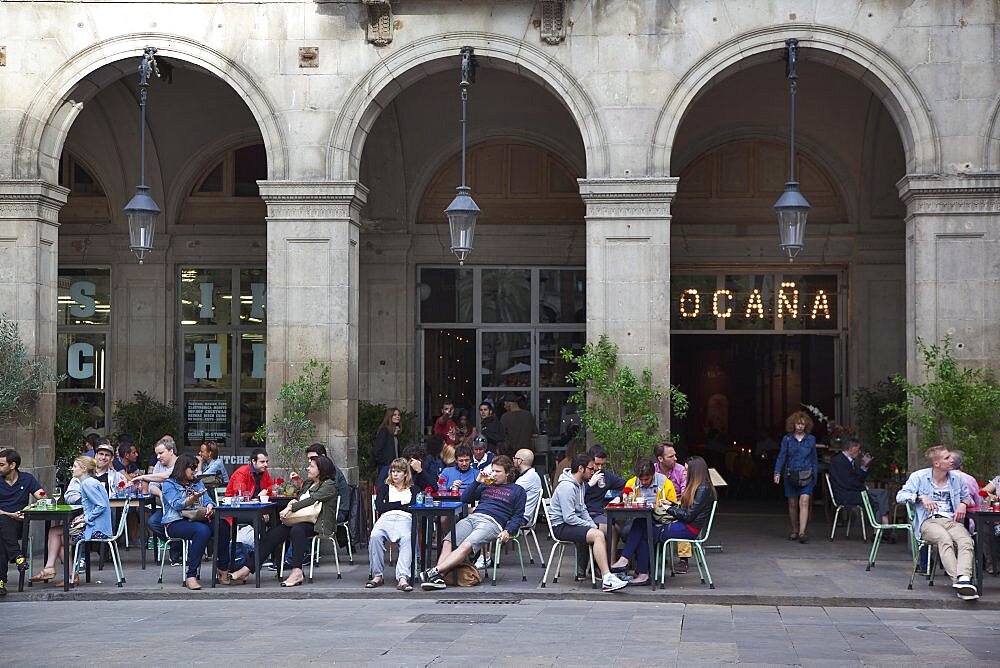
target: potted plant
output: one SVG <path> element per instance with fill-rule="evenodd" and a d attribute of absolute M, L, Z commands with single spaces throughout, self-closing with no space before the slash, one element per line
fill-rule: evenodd
<path fill-rule="evenodd" d="M 29 425 L 35 421 L 35 408 L 41 395 L 50 389 L 50 384 L 60 382 L 63 377 L 55 374 L 44 359 L 30 355 L 20 335 L 18 323 L 7 318 L 6 314 L 0 314 L 0 425 L 10 425 L 14 424 Z"/>
<path fill-rule="evenodd" d="M 174 435 L 179 442 L 180 416 L 176 402 L 160 402 L 144 392 L 138 390 L 131 401 L 116 400 L 112 417 L 117 433 L 127 433 L 133 437 L 136 447 L 140 454 L 140 462 L 151 456 L 155 443 L 165 435 Z"/>
<path fill-rule="evenodd" d="M 687 413 L 687 396 L 672 384 L 666 391 L 653 384 L 651 371 L 647 368 L 637 376 L 631 368 L 618 363 L 618 348 L 605 333 L 596 344 L 588 342 L 578 357 L 569 349 L 562 349 L 560 354 L 565 361 L 574 362 L 577 368 L 566 375 L 568 384 L 579 388 L 570 401 L 580 407 L 581 421 L 597 442 L 605 448 L 616 465 L 628 470 L 638 458 L 651 457 L 654 446 L 664 438 L 660 431 L 660 405 L 665 396 L 669 398 L 672 413 L 681 418 Z"/>
<path fill-rule="evenodd" d="M 267 443 L 270 456 L 276 472 L 291 470 L 299 464 L 304 451 L 316 433 L 316 425 L 312 418 L 330 407 L 329 389 L 331 374 L 331 366 L 311 358 L 303 367 L 299 377 L 282 385 L 277 397 L 280 409 L 269 424 L 259 426 L 252 439 L 259 443 Z"/>

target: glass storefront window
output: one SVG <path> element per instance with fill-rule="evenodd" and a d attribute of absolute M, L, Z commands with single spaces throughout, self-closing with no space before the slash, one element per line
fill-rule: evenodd
<path fill-rule="evenodd" d="M 573 270 L 539 269 L 539 320 L 543 323 L 585 323 L 586 289 L 586 270 Z"/>
<path fill-rule="evenodd" d="M 232 305 L 233 291 L 232 270 L 227 268 L 220 269 L 185 269 L 181 270 L 180 295 L 180 325 L 185 326 L 226 326 L 232 323 Z"/>
<path fill-rule="evenodd" d="M 58 405 L 63 406 L 78 408 L 87 415 L 87 427 L 99 430 L 105 429 L 107 425 L 106 405 L 107 397 L 106 392 L 64 391 L 60 390 L 57 394 Z"/>
<path fill-rule="evenodd" d="M 420 320 L 425 323 L 466 323 L 473 321 L 473 303 L 474 285 L 473 270 L 469 268 L 422 268 L 417 288 Z"/>
<path fill-rule="evenodd" d="M 58 334 L 57 359 L 57 373 L 66 376 L 59 387 L 67 389 L 83 389 L 104 390 L 106 378 L 106 334 L 102 332 L 95 333 L 83 332 L 62 332 Z"/>
<path fill-rule="evenodd" d="M 838 328 L 837 312 L 838 306 L 837 275 L 783 275 L 778 289 L 775 307 L 783 317 L 783 325 L 785 330 L 830 330 Z"/>
<path fill-rule="evenodd" d="M 576 356 L 581 353 L 586 341 L 586 333 L 582 331 L 552 331 L 539 333 L 539 386 L 544 387 L 564 387 L 571 386 L 565 376 L 574 369 L 575 365 L 563 360 L 560 353 L 564 349 L 572 350 Z"/>
<path fill-rule="evenodd" d="M 580 418 L 577 407 L 570 399 L 576 391 L 541 391 L 539 397 L 538 423 L 542 432 L 554 438 L 564 438 L 568 442 L 581 426 Z"/>
<path fill-rule="evenodd" d="M 264 389 L 266 376 L 265 372 L 266 362 L 266 346 L 265 342 L 266 336 L 265 332 L 240 333 L 240 388 L 245 389 Z"/>
<path fill-rule="evenodd" d="M 481 383 L 482 387 L 531 387 L 531 332 L 507 332 L 482 332 Z"/>
<path fill-rule="evenodd" d="M 717 317 L 713 314 L 712 300 L 716 289 L 717 279 L 716 275 L 676 275 L 671 278 L 671 312 L 672 328 L 676 330 L 715 330 Z"/>
<path fill-rule="evenodd" d="M 83 326 L 106 325 L 110 324 L 111 293 L 110 271 L 106 269 L 83 268 L 64 268 L 59 270 L 58 283 L 58 299 L 57 316 L 59 325 Z"/>
<path fill-rule="evenodd" d="M 488 323 L 531 323 L 531 269 L 515 269 L 497 268 L 482 270 L 482 321 Z"/>
<path fill-rule="evenodd" d="M 258 325 L 266 325 L 266 270 L 259 268 L 253 269 L 241 269 L 240 274 L 240 297 L 239 316 L 241 324 Z"/>
<path fill-rule="evenodd" d="M 221 333 L 184 333 L 183 345 L 184 388 L 230 388 L 232 381 L 230 371 L 230 335 Z"/>
<path fill-rule="evenodd" d="M 240 392 L 240 404 L 239 423 L 240 433 L 238 446 L 245 448 L 254 448 L 260 445 L 252 440 L 252 438 L 257 428 L 266 422 L 265 405 L 265 392 Z"/>
<path fill-rule="evenodd" d="M 725 315 L 725 330 L 770 330 L 774 328 L 774 274 L 769 274 L 725 275 L 725 293 L 714 296 L 717 313 Z"/>

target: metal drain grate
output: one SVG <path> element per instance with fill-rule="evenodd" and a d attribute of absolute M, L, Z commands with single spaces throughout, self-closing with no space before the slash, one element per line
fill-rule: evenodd
<path fill-rule="evenodd" d="M 423 614 L 410 619 L 407 623 L 427 624 L 425 623 L 444 624 L 496 624 L 504 619 L 507 615 L 471 614 Z"/>
<path fill-rule="evenodd" d="M 442 599 L 435 602 L 436 604 L 449 605 L 476 604 L 477 605 L 518 605 L 522 600 L 513 598 L 511 599 Z"/>

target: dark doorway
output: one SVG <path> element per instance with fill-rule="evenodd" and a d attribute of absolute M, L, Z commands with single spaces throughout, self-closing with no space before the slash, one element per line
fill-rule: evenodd
<path fill-rule="evenodd" d="M 690 407 L 686 418 L 672 421 L 672 432 L 680 435 L 681 456 L 699 454 L 719 470 L 731 485 L 737 487 L 741 495 L 755 495 L 765 489 L 784 430 L 785 417 L 805 404 L 811 404 L 829 416 L 834 415 L 838 372 L 835 352 L 839 339 L 833 336 L 805 335 L 673 335 L 671 342 L 671 381 L 688 395 Z M 817 424 L 814 432 L 820 439 L 825 427 Z"/>

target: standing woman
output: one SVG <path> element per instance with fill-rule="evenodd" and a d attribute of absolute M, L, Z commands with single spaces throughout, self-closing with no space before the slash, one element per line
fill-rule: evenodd
<path fill-rule="evenodd" d="M 808 539 L 807 533 L 810 505 L 818 473 L 818 461 L 815 437 L 811 433 L 814 421 L 804 411 L 795 411 L 786 420 L 786 434 L 782 440 L 774 471 L 774 483 L 778 484 L 784 475 L 784 490 L 788 503 L 791 531 L 788 539 L 806 543 Z"/>
<path fill-rule="evenodd" d="M 401 410 L 394 407 L 388 409 L 376 434 L 372 452 L 373 463 L 376 470 L 376 484 L 380 484 L 388 475 L 390 463 L 399 456 L 398 438 L 401 432 Z"/>
<path fill-rule="evenodd" d="M 83 506 L 83 512 L 84 524 L 83 531 L 75 535 L 71 534 L 71 542 L 75 545 L 81 540 L 109 538 L 113 535 L 110 502 L 106 487 L 93 476 L 96 470 L 96 460 L 87 456 L 82 456 L 75 459 L 72 468 L 72 476 L 80 483 L 80 501 Z M 79 576 L 74 574 L 80 570 L 80 564 L 76 564 L 74 569 L 73 584 L 78 586 Z M 60 581 L 55 585 L 62 586 L 64 582 Z M 81 554 L 81 560 L 86 557 Z"/>
<path fill-rule="evenodd" d="M 409 508 L 414 501 L 419 490 L 414 486 L 409 463 L 404 458 L 397 458 L 390 465 L 388 477 L 380 481 L 376 494 L 375 504 L 379 517 L 372 530 L 368 545 L 372 575 L 365 588 L 373 588 L 381 586 L 384 581 L 384 563 L 388 544 L 396 543 L 398 547 L 398 557 L 395 569 L 398 591 L 410 592 L 413 588 L 408 579 L 410 573 L 412 556 L 410 539 L 412 519 Z"/>
<path fill-rule="evenodd" d="M 164 509 L 162 521 L 167 538 L 179 538 L 191 541 L 188 555 L 186 577 L 184 586 L 192 591 L 201 589 L 197 576 L 199 567 L 211 535 L 211 527 L 208 522 L 215 507 L 206 500 L 207 489 L 204 484 L 196 479 L 198 460 L 193 454 L 185 453 L 177 457 L 169 478 L 162 483 L 161 492 Z M 189 511 L 190 518 L 183 515 L 182 511 Z"/>

